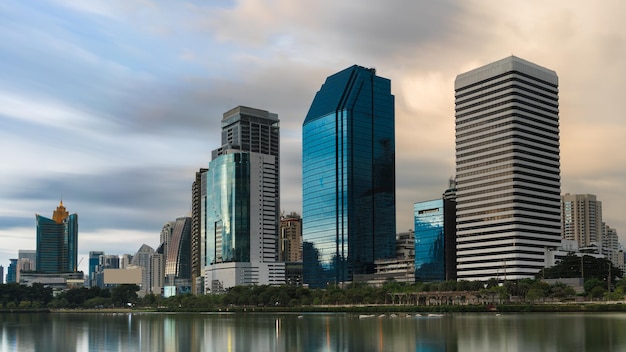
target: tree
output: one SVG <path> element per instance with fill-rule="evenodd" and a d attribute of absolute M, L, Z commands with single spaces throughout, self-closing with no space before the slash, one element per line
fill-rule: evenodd
<path fill-rule="evenodd" d="M 537 274 L 537 278 L 550 278 L 554 279 L 563 278 L 577 278 L 582 277 L 586 280 L 592 278 L 596 278 L 605 282 L 610 277 L 610 282 L 615 282 L 624 275 L 620 269 L 614 266 L 611 261 L 604 258 L 596 258 L 589 255 L 583 255 L 583 257 L 579 257 L 572 253 L 570 253 L 552 267 L 547 268 Z"/>
<path fill-rule="evenodd" d="M 136 303 L 138 297 L 137 293 L 139 290 L 139 286 L 135 284 L 123 284 L 117 286 L 112 289 L 111 294 L 111 299 L 113 303 L 118 306 L 125 306 L 129 303 L 133 304 Z"/>

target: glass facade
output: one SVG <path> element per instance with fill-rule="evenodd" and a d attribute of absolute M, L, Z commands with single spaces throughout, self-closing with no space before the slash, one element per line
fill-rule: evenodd
<path fill-rule="evenodd" d="M 414 203 L 414 209 L 415 256 L 415 273 L 416 281 L 426 282 L 446 280 L 445 263 L 444 210 L 444 199 Z"/>
<path fill-rule="evenodd" d="M 327 78 L 315 97 L 303 125 L 303 242 L 303 252 L 304 268 L 304 282 L 313 287 L 321 287 L 333 282 L 351 281 L 354 274 L 374 273 L 374 260 L 392 258 L 395 254 L 395 161 L 394 100 L 388 79 L 376 76 L 375 70 L 357 66 L 353 66 Z"/>
<path fill-rule="evenodd" d="M 36 271 L 44 273 L 52 273 L 77 272 L 77 237 L 78 231 L 77 214 L 70 214 L 59 222 L 39 215 L 36 216 L 37 230 L 37 250 Z"/>
<path fill-rule="evenodd" d="M 176 219 L 172 237 L 168 250 L 166 262 L 165 274 L 168 278 L 183 279 L 191 279 L 191 217 L 182 217 Z"/>
<path fill-rule="evenodd" d="M 250 262 L 250 174 L 249 153 L 242 152 L 223 155 L 216 158 L 209 163 L 209 168 L 206 174 L 206 257 L 207 265 L 228 262 Z"/>

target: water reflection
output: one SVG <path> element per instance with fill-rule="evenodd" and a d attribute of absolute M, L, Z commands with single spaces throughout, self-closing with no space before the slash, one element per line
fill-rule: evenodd
<path fill-rule="evenodd" d="M 439 317 L 391 315 L 365 317 L 361 319 L 355 314 L 219 314 L 171 314 L 149 313 L 85 314 L 56 313 L 52 314 L 0 314 L 0 351 L 7 351 L 261 351 L 471 351 L 621 351 L 626 350 L 626 315 L 617 313 L 557 314 L 462 314 Z"/>

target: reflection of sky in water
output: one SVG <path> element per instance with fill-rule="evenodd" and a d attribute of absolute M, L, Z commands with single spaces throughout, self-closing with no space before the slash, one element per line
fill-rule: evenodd
<path fill-rule="evenodd" d="M 262 314 L 165 314 L 153 313 L 125 314 L 0 314 L 0 351 L 126 351 L 290 351 L 407 351 L 426 352 L 449 351 L 571 351 L 626 351 L 626 315 L 609 313 L 525 314 L 504 313 L 499 316 L 491 313 L 446 315 L 441 317 L 409 316 L 399 313 L 394 317 L 386 313 L 382 318 L 376 315 L 360 319 L 358 314 L 327 314 L 317 313 L 293 314 L 286 313 Z"/>

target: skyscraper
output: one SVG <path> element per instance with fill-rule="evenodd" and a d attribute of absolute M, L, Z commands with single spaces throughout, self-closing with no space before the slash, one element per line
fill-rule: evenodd
<path fill-rule="evenodd" d="M 201 233 L 204 231 L 206 277 L 205 288 L 208 292 L 216 292 L 236 285 L 259 284 L 284 284 L 284 263 L 277 263 L 278 250 L 279 204 L 280 187 L 279 180 L 279 121 L 277 115 L 263 110 L 240 106 L 225 113 L 222 122 L 222 146 L 212 152 L 213 157 L 205 176 L 200 177 L 203 189 L 199 197 L 206 207 L 202 212 Z"/>
<path fill-rule="evenodd" d="M 483 280 L 494 278 L 501 280 L 533 277 L 544 266 L 546 250 L 560 246 L 561 234 L 558 78 L 555 72 L 514 56 L 511 56 L 459 75 L 455 82 L 456 114 L 457 247 L 458 279 Z"/>
<path fill-rule="evenodd" d="M 328 284 L 352 281 L 353 275 L 374 273 L 374 260 L 394 257 L 395 248 L 395 158 L 394 103 L 390 80 L 376 75 L 375 69 L 354 65 L 329 77 L 316 94 L 303 124 L 303 249 L 304 266 L 303 281 L 313 287 L 321 287 Z"/>
<path fill-rule="evenodd" d="M 58 207 L 53 213 L 53 218 L 49 219 L 37 214 L 36 216 L 37 230 L 37 246 L 36 271 L 42 273 L 58 273 L 77 272 L 77 255 L 78 229 L 77 214 L 69 214 L 61 201 Z"/>
<path fill-rule="evenodd" d="M 206 237 L 204 232 L 205 228 L 202 221 L 206 208 L 206 173 L 208 169 L 204 168 L 200 168 L 196 173 L 194 182 L 192 184 L 192 203 L 191 226 L 191 266 L 192 294 L 200 294 L 204 292 L 204 282 L 203 278 L 205 257 L 205 244 L 204 240 Z"/>

